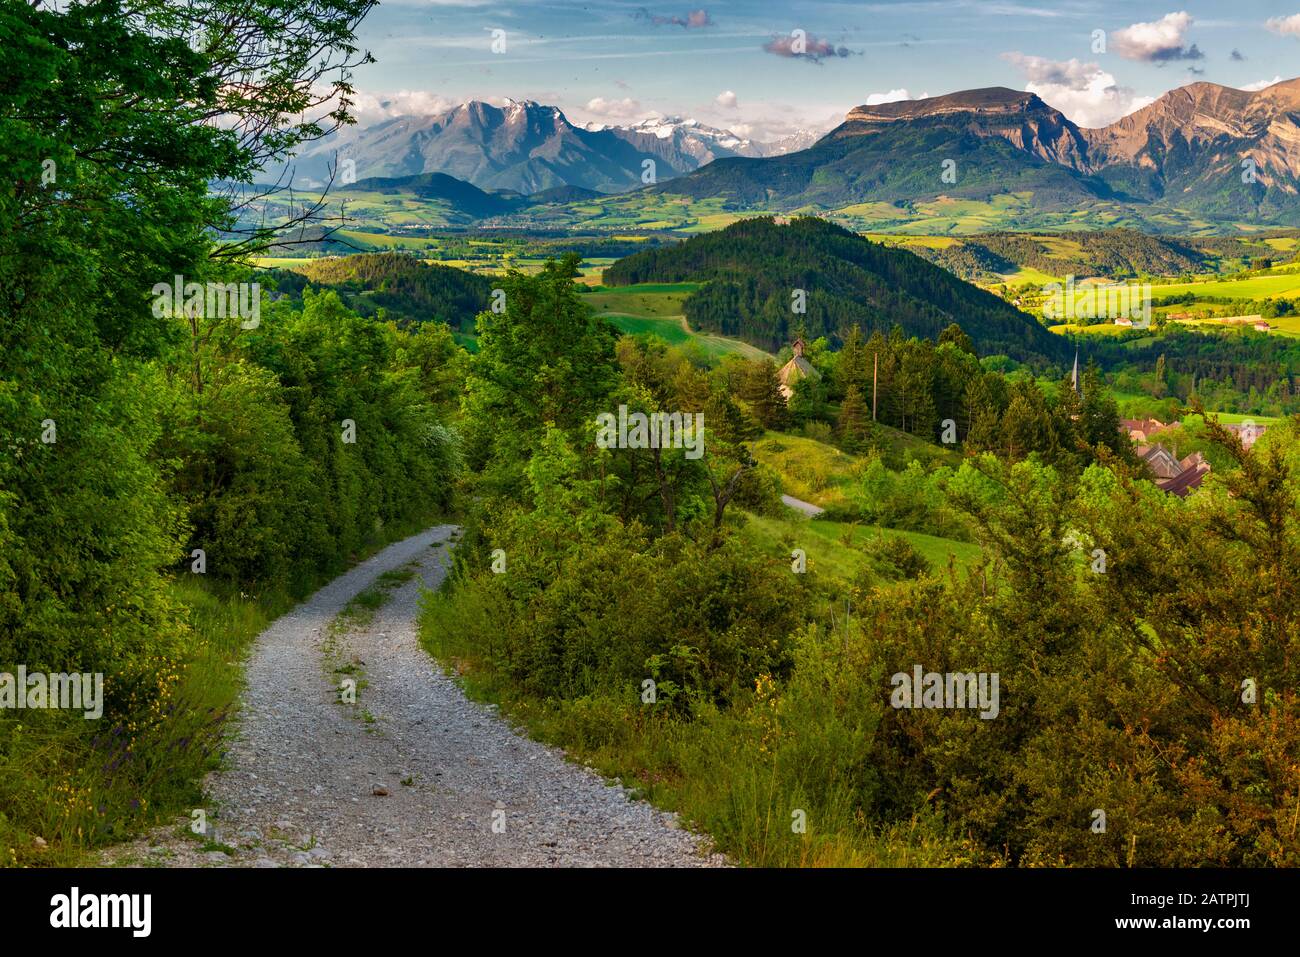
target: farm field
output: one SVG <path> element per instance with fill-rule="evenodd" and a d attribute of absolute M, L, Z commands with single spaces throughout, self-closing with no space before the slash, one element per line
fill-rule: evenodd
<path fill-rule="evenodd" d="M 683 314 L 683 304 L 686 298 L 699 287 L 699 283 L 662 283 L 619 287 L 598 287 L 583 296 L 584 301 L 623 332 L 633 335 L 654 335 L 673 345 L 696 344 L 712 359 L 733 353 L 748 358 L 767 358 L 767 353 L 747 343 L 690 329 Z"/>
<path fill-rule="evenodd" d="M 767 354 L 749 344 L 719 336 L 696 332 L 690 329 L 683 316 L 655 318 L 614 313 L 603 313 L 604 318 L 608 319 L 615 327 L 630 335 L 652 335 L 674 345 L 696 344 L 710 359 L 732 354 L 752 359 L 768 358 Z"/>
<path fill-rule="evenodd" d="M 1300 298 L 1300 271 L 1231 280 L 1216 279 L 1196 282 L 1153 285 L 1151 294 L 1157 298 L 1191 293 L 1197 297 L 1255 299 L 1273 297 Z"/>
<path fill-rule="evenodd" d="M 1108 322 L 1093 324 L 1077 324 L 1073 323 L 1057 324 L 1048 327 L 1051 332 L 1066 335 L 1081 333 L 1086 335 L 1115 336 L 1132 331 L 1132 327 L 1122 327 Z"/>
<path fill-rule="evenodd" d="M 584 300 L 595 308 L 598 314 L 613 313 L 634 316 L 661 318 L 682 316 L 684 300 L 700 287 L 700 283 L 656 283 L 619 287 L 598 286 L 584 296 Z"/>
<path fill-rule="evenodd" d="M 1294 337 L 1300 337 L 1300 315 L 1286 316 L 1267 319 L 1271 327 L 1268 334 L 1273 335 L 1284 335 Z M 1179 325 L 1198 328 L 1215 327 L 1221 329 L 1230 329 L 1236 327 L 1241 327 L 1246 324 L 1229 322 L 1219 319 L 1187 319 L 1183 320 L 1172 320 Z"/>

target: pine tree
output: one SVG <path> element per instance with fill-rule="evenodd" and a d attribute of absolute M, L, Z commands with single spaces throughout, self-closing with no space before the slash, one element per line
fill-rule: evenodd
<path fill-rule="evenodd" d="M 870 356 L 865 352 L 861 332 L 858 326 L 852 325 L 845 335 L 843 346 L 838 354 L 833 379 L 833 397 L 844 397 L 851 386 L 858 386 L 860 393 L 870 376 Z"/>
<path fill-rule="evenodd" d="M 872 428 L 870 411 L 857 385 L 850 385 L 841 405 L 837 426 L 837 431 L 842 444 L 847 451 L 860 451 Z"/>
<path fill-rule="evenodd" d="M 973 356 L 977 354 L 973 341 L 957 323 L 952 323 L 942 331 L 938 339 L 939 345 L 951 342 L 964 352 Z"/>
<path fill-rule="evenodd" d="M 753 364 L 744 384 L 744 392 L 742 397 L 749 405 L 752 412 L 765 428 L 778 429 L 785 425 L 788 419 L 785 399 L 781 391 L 778 371 L 773 361 L 769 359 Z"/>

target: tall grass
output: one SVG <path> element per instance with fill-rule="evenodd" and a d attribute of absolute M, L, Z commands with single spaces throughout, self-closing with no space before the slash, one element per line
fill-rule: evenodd
<path fill-rule="evenodd" d="M 762 678 L 749 695 L 725 710 L 709 705 L 687 719 L 645 707 L 635 688 L 570 700 L 532 696 L 511 685 L 483 652 L 482 636 L 491 634 L 494 610 L 471 582 L 455 581 L 427 598 L 420 618 L 424 647 L 450 670 L 471 697 L 492 703 L 536 739 L 564 748 L 570 757 L 623 784 L 661 808 L 679 813 L 687 823 L 711 836 L 714 846 L 742 866 L 957 866 L 974 862 L 965 842 L 947 833 L 937 812 L 927 812 L 886 828 L 875 827 L 861 815 L 874 777 L 859 766 L 881 706 L 869 693 L 876 686 L 845 668 L 840 643 L 812 629 L 802 642 L 795 673 L 783 687 Z"/>
<path fill-rule="evenodd" d="M 243 678 L 243 664 L 254 638 L 296 603 L 284 590 L 250 596 L 218 581 L 189 575 L 168 582 L 173 598 L 185 609 L 186 631 L 182 661 L 159 660 L 155 663 L 158 692 L 145 712 L 116 719 L 85 720 L 80 711 L 0 711 L 0 866 L 75 866 L 93 863 L 94 850 L 203 808 L 203 777 L 217 767 Z M 356 562 L 434 522 L 431 515 L 399 525 L 393 522 L 347 561 Z M 309 593 L 331 576 L 323 573 L 304 585 Z"/>

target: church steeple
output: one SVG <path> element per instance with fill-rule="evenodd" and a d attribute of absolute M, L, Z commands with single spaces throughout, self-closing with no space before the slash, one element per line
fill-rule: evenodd
<path fill-rule="evenodd" d="M 1078 348 L 1075 354 L 1073 368 L 1071 379 L 1071 384 L 1073 389 L 1076 393 L 1081 395 L 1081 391 L 1079 379 Z"/>

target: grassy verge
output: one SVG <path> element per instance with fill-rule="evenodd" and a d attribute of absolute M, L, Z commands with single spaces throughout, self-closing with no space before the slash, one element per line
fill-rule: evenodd
<path fill-rule="evenodd" d="M 751 447 L 757 461 L 772 468 L 780 475 L 783 492 L 826 509 L 849 506 L 848 490 L 861 478 L 866 464 L 865 456 L 852 455 L 830 444 L 808 437 L 789 433 L 769 431 Z M 904 469 L 914 459 L 928 470 L 937 466 L 958 467 L 961 461 L 960 454 L 904 432 L 878 424 L 873 432 L 873 447 L 887 467 L 896 471 Z"/>
<path fill-rule="evenodd" d="M 780 555 L 784 560 L 793 548 L 802 548 L 806 553 L 809 571 L 823 573 L 849 583 L 863 563 L 862 549 L 876 536 L 895 536 L 905 540 L 938 571 L 946 570 L 950 557 L 956 568 L 964 570 L 980 558 L 981 549 L 974 544 L 911 531 L 891 530 L 869 525 L 848 524 L 824 519 L 809 519 L 793 514 L 789 516 L 770 516 L 750 515 L 742 534 L 765 554 Z"/>
<path fill-rule="evenodd" d="M 449 669 L 472 698 L 494 704 L 535 739 L 564 748 L 570 757 L 623 784 L 661 808 L 679 813 L 689 825 L 711 836 L 715 847 L 741 866 L 946 866 L 973 862 L 968 849 L 926 812 L 886 829 L 870 826 L 854 809 L 862 805 L 856 763 L 877 723 L 880 707 L 869 684 L 839 660 L 849 641 L 837 633 L 822 634 L 814 627 L 802 636 L 793 676 L 779 689 L 761 678 L 754 689 L 724 710 L 708 704 L 686 719 L 644 704 L 632 687 L 623 696 L 605 695 L 569 700 L 531 696 L 510 685 L 481 655 L 475 636 L 490 628 L 495 611 L 473 583 L 455 582 L 427 601 L 421 619 L 422 644 Z"/>
<path fill-rule="evenodd" d="M 253 595 L 195 576 L 184 576 L 169 583 L 174 600 L 185 610 L 189 628 L 182 661 L 158 661 L 159 682 L 172 688 L 160 709 L 113 726 L 56 710 L 8 712 L 0 720 L 0 866 L 84 866 L 94 863 L 94 850 L 178 818 L 203 805 L 202 778 L 217 766 L 222 738 L 242 684 L 244 658 L 254 638 L 297 602 L 283 591 Z M 348 561 L 352 565 L 435 522 L 434 515 L 387 527 Z M 319 574 L 311 591 L 335 576 L 332 572 Z M 372 588 L 383 593 L 402 574 Z"/>

